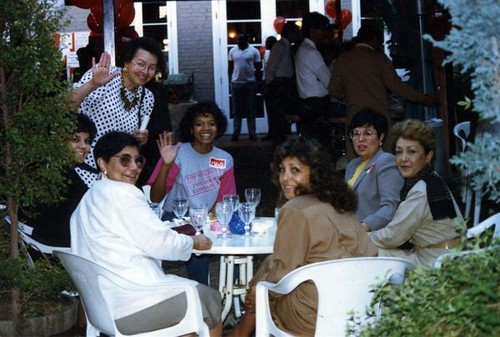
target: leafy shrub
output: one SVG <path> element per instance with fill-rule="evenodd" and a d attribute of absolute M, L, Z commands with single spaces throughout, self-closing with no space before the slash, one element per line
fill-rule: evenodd
<path fill-rule="evenodd" d="M 456 259 L 445 260 L 441 268 L 428 271 L 418 268 L 408 273 L 404 286 L 383 285 L 377 289 L 374 298 L 374 303 L 382 301 L 382 316 L 377 322 L 362 329 L 360 336 L 445 336 L 449 337 L 458 336 L 500 336 L 500 311 L 499 296 L 500 292 L 498 278 L 499 272 L 500 246 L 496 245 L 481 253 L 461 256 Z"/>

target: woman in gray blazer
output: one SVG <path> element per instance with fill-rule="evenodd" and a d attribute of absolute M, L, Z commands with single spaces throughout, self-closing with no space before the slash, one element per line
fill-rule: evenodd
<path fill-rule="evenodd" d="M 382 151 L 382 145 L 388 134 L 388 123 L 386 117 L 369 109 L 363 109 L 354 115 L 349 126 L 349 135 L 352 141 L 354 150 L 358 157 L 350 161 L 346 167 L 345 180 L 354 191 L 358 199 L 358 204 L 355 215 L 362 224 L 366 231 L 376 230 L 384 227 L 391 221 L 400 200 L 399 193 L 403 185 L 403 179 L 396 166 L 395 155 Z"/>

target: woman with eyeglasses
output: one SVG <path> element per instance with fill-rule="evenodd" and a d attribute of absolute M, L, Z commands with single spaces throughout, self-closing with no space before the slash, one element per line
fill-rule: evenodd
<path fill-rule="evenodd" d="M 92 150 L 100 137 L 109 131 L 120 131 L 132 134 L 140 141 L 141 145 L 145 144 L 148 139 L 148 130 L 140 128 L 148 121 L 154 106 L 154 94 L 144 85 L 154 78 L 156 74 L 164 69 L 164 57 L 160 45 L 154 40 L 142 37 L 130 41 L 123 48 L 119 62 L 120 67 L 111 66 L 111 56 L 105 52 L 101 55 L 98 63 L 93 59 L 92 68 L 85 73 L 79 82 L 74 83 L 70 101 L 72 109 L 89 116 L 97 126 L 97 134 L 91 146 Z M 85 162 L 95 168 L 95 161 L 91 150 Z M 88 181 L 93 182 L 97 176 L 88 176 Z"/>
<path fill-rule="evenodd" d="M 139 152 L 139 141 L 131 135 L 123 132 L 111 132 L 102 136 L 94 148 L 94 153 L 102 178 L 95 183 L 84 196 L 71 218 L 71 248 L 74 253 L 96 262 L 126 279 L 141 284 L 155 284 L 155 282 L 193 282 L 175 275 L 163 273 L 160 260 L 186 260 L 190 258 L 193 249 L 206 250 L 211 248 L 211 240 L 204 235 L 189 236 L 177 233 L 164 224 L 150 207 L 143 192 L 135 184 L 145 164 L 145 159 Z M 115 287 L 103 283 L 102 287 L 105 295 L 117 316 L 114 321 L 122 334 L 131 335 L 172 326 L 182 320 L 186 309 L 185 296 L 166 290 L 160 293 L 156 290 L 138 293 L 126 293 Z M 219 291 L 197 283 L 204 318 L 211 331 L 211 336 L 220 336 L 222 327 L 221 320 L 221 299 Z"/>
<path fill-rule="evenodd" d="M 419 120 L 410 119 L 398 123 L 394 126 L 392 132 L 396 140 L 395 149 L 397 167 L 404 179 L 404 184 L 400 192 L 401 201 L 397 208 L 393 218 L 386 227 L 369 233 L 373 241 L 377 245 L 380 256 L 392 256 L 405 258 L 416 264 L 428 269 L 432 268 L 437 258 L 452 248 L 461 245 L 461 240 L 456 228 L 458 221 L 463 221 L 460 211 L 447 185 L 432 167 L 432 161 L 435 151 L 435 134 L 429 125 Z M 411 250 L 399 248 L 408 240 L 413 246 Z"/>
<path fill-rule="evenodd" d="M 388 135 L 388 123 L 386 117 L 369 109 L 363 109 L 353 116 L 348 129 L 354 150 L 358 157 L 350 161 L 346 167 L 345 180 L 357 196 L 358 202 L 355 215 L 362 224 L 366 231 L 376 230 L 384 227 L 391 221 L 399 202 L 399 192 L 403 184 L 403 178 L 397 169 L 394 155 L 383 151 L 382 146 Z"/>
<path fill-rule="evenodd" d="M 206 207 L 209 211 L 214 207 L 215 203 L 222 200 L 224 194 L 236 194 L 236 189 L 233 158 L 230 154 L 214 145 L 215 140 L 223 135 L 227 126 L 227 120 L 221 109 L 213 101 L 199 103 L 190 107 L 180 122 L 180 139 L 182 143 L 176 141 L 173 134 L 165 132 L 159 136 L 158 147 L 161 156 L 148 182 L 151 186 L 151 201 L 159 202 L 167 195 L 164 205 L 165 212 L 163 220 L 172 220 L 174 216 L 172 209 L 172 203 L 175 198 L 182 198 L 187 199 L 190 207 Z M 198 257 L 194 256 L 186 265 L 188 277 L 201 283 L 208 284 L 209 258 L 202 255 Z"/>

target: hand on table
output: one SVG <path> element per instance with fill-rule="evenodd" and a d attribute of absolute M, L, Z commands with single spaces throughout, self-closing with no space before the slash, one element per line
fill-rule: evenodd
<path fill-rule="evenodd" d="M 165 131 L 159 135 L 159 139 L 157 141 L 158 148 L 162 159 L 163 159 L 164 163 L 168 165 L 174 162 L 177 155 L 180 144 L 180 142 L 173 144 L 174 140 L 174 133 Z"/>
<path fill-rule="evenodd" d="M 198 235 L 191 236 L 193 240 L 193 249 L 200 250 L 209 250 L 212 246 L 212 242 L 209 238 L 202 234 Z"/>

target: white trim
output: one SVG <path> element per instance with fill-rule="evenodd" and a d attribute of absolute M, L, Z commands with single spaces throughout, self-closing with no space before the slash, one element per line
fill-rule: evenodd
<path fill-rule="evenodd" d="M 361 5 L 360 0 L 352 0 L 352 23 L 351 21 L 352 29 L 352 36 L 355 37 L 358 31 L 361 26 Z"/>
<path fill-rule="evenodd" d="M 178 47 L 178 40 L 177 17 L 177 1 L 166 1 L 167 9 L 167 23 L 169 47 L 168 48 L 168 58 L 169 74 L 175 74 L 179 73 Z"/>

